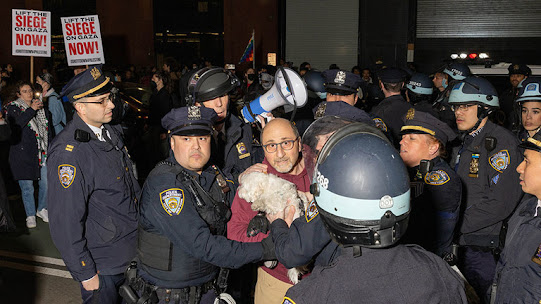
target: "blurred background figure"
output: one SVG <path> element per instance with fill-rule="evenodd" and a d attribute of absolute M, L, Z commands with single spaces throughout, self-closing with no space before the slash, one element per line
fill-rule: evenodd
<path fill-rule="evenodd" d="M 51 123 L 54 129 L 55 135 L 60 133 L 66 125 L 66 114 L 58 93 L 54 91 L 53 84 L 54 84 L 52 75 L 48 73 L 44 73 L 36 77 L 36 83 L 40 85 L 43 89 L 43 97 L 48 99 L 46 103 L 48 109 L 51 113 L 52 118 Z"/>

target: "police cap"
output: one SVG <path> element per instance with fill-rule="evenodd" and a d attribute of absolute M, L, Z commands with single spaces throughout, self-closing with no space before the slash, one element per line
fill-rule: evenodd
<path fill-rule="evenodd" d="M 353 106 L 342 101 L 335 101 L 331 102 L 322 102 L 313 110 L 314 114 L 314 118 L 317 119 L 327 116 L 335 116 L 347 119 L 358 122 L 363 122 L 367 123 L 372 124 L 372 120 L 368 114 L 362 110 Z"/>
<path fill-rule="evenodd" d="M 390 67 L 388 68 L 383 69 L 377 73 L 380 80 L 385 83 L 396 83 L 403 82 L 406 80 L 407 74 L 404 70 L 398 68 Z"/>
<path fill-rule="evenodd" d="M 349 95 L 357 93 L 359 87 L 361 82 L 360 76 L 347 71 L 337 69 L 331 70 L 326 70 L 322 73 L 325 80 L 324 85 L 326 92 L 330 93 L 334 95 Z"/>
<path fill-rule="evenodd" d="M 453 140 L 456 136 L 453 130 L 445 123 L 441 121 L 432 115 L 425 112 L 417 111 L 410 109 L 406 116 L 406 120 L 405 125 L 401 129 L 400 135 L 415 133 L 416 134 L 428 134 L 433 136 L 444 144 L 448 142 Z"/>
<path fill-rule="evenodd" d="M 518 74 L 528 76 L 532 75 L 531 74 L 531 70 L 527 65 L 521 64 L 512 64 L 508 67 L 509 75 Z"/>
<path fill-rule="evenodd" d="M 541 133 L 537 132 L 534 136 L 530 137 L 519 145 L 519 147 L 525 149 L 534 150 L 538 152 L 541 152 Z"/>
<path fill-rule="evenodd" d="M 60 95 L 67 97 L 70 102 L 74 102 L 82 98 L 102 95 L 110 92 L 113 87 L 113 85 L 109 78 L 104 75 L 100 66 L 93 66 L 73 77 L 63 88 Z"/>
<path fill-rule="evenodd" d="M 213 125 L 217 118 L 216 112 L 211 108 L 192 106 L 175 108 L 165 115 L 162 119 L 162 127 L 167 130 L 169 135 L 195 136 L 206 135 L 212 134 L 213 129 Z"/>

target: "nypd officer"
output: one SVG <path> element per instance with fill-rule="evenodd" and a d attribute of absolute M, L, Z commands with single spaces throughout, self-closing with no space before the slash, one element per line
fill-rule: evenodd
<path fill-rule="evenodd" d="M 405 95 L 406 99 L 414 108 L 416 110 L 429 113 L 438 118 L 439 118 L 439 114 L 432 106 L 433 102 L 432 97 L 433 89 L 433 85 L 431 79 L 427 75 L 420 73 L 414 73 L 406 85 L 407 90 Z"/>
<path fill-rule="evenodd" d="M 538 303 L 541 298 L 541 255 L 541 205 L 540 201 L 541 195 L 541 181 L 538 176 L 541 169 L 541 134 L 537 133 L 519 146 L 524 149 L 524 160 L 516 169 L 520 176 L 520 184 L 524 192 L 534 196 L 520 204 L 509 220 L 505 247 L 498 262 L 492 290 L 492 303 Z"/>
<path fill-rule="evenodd" d="M 508 67 L 509 77 L 509 82 L 510 86 L 505 91 L 501 93 L 500 100 L 501 110 L 505 115 L 505 119 L 504 126 L 508 129 L 514 132 L 520 130 L 520 123 L 521 125 L 520 117 L 521 109 L 520 105 L 515 102 L 515 100 L 520 89 L 519 84 L 531 75 L 531 69 L 527 65 L 521 64 L 512 64 Z"/>
<path fill-rule="evenodd" d="M 400 130 L 404 123 L 403 119 L 407 112 L 407 111 L 413 107 L 401 96 L 401 91 L 404 85 L 406 74 L 403 70 L 395 68 L 387 68 L 379 71 L 379 85 L 385 96 L 385 98 L 376 106 L 372 109 L 371 114 L 375 117 L 374 120 L 379 127 L 384 130 L 388 129 L 394 143 L 398 143 L 400 140 Z M 380 127 L 381 125 L 385 127 Z"/>
<path fill-rule="evenodd" d="M 330 115 L 342 117 L 358 121 L 362 121 L 370 123 L 371 119 L 369 115 L 364 111 L 354 106 L 358 100 L 358 94 L 361 81 L 360 76 L 344 70 L 335 69 L 333 70 L 327 70 L 322 73 L 325 80 L 324 87 L 326 94 L 326 101 L 321 102 L 317 107 L 313 109 L 315 119 Z"/>
<path fill-rule="evenodd" d="M 228 93 L 238 86 L 238 79 L 233 75 L 222 68 L 216 67 L 199 69 L 193 74 L 188 83 L 189 99 L 187 104 L 205 107 L 212 109 L 217 113 L 217 117 L 212 134 L 212 151 L 211 162 L 219 167 L 227 174 L 232 176 L 235 182 L 241 173 L 246 169 L 252 165 L 263 160 L 263 153 L 261 147 L 256 148 L 252 145 L 253 139 L 251 127 L 236 116 L 230 113 Z"/>
<path fill-rule="evenodd" d="M 477 77 L 469 77 L 454 84 L 449 97 L 449 103 L 455 114 L 457 126 L 461 134 L 462 144 L 453 150 L 451 164 L 463 181 L 465 195 L 463 201 L 465 205 L 461 218 L 459 241 L 462 250 L 459 259 L 459 267 L 468 281 L 474 288 L 479 297 L 484 297 L 492 281 L 496 265 L 495 258 L 499 245 L 499 237 L 504 220 L 510 216 L 522 196 L 522 192 L 518 184 L 519 178 L 518 173 L 513 169 L 513 165 L 521 163 L 522 157 L 517 148 L 519 141 L 512 133 L 488 120 L 488 115 L 499 106 L 497 93 L 493 86 L 485 79 Z"/>
<path fill-rule="evenodd" d="M 317 303 L 466 303 L 463 280 L 442 259 L 416 245 L 394 245 L 402 236 L 406 229 L 410 210 L 409 181 L 407 171 L 396 150 L 378 129 L 354 122 L 340 129 L 330 136 L 320 153 L 314 170 L 311 188 L 319 214 L 334 243 L 341 244 L 341 253 L 332 264 L 325 266 L 316 266 L 310 275 L 288 290 L 282 303 Z"/>
<path fill-rule="evenodd" d="M 48 160 L 48 170 L 49 190 L 48 194 L 50 227 L 51 236 L 73 278 L 81 283 L 81 295 L 84 303 L 119 303 L 118 288 L 124 279 L 123 272 L 130 261 L 135 255 L 137 221 L 136 198 L 140 192 L 140 187 L 134 176 L 132 163 L 122 140 L 121 126 L 108 125 L 112 118 L 113 103 L 111 90 L 113 86 L 109 78 L 103 75 L 100 67 L 92 67 L 74 77 L 64 88 L 61 94 L 67 97 L 76 110 L 73 118 L 52 143 Z"/>
<path fill-rule="evenodd" d="M 451 262 L 456 261 L 452 255 L 452 242 L 456 225 L 458 221 L 462 191 L 461 179 L 455 171 L 451 169 L 444 159 L 446 153 L 445 144 L 457 137 L 450 127 L 430 114 L 420 111 L 410 110 L 406 116 L 406 124 L 401 128 L 402 139 L 400 143 L 400 155 L 405 164 L 409 168 L 410 182 L 412 194 L 410 220 L 404 242 L 417 244 L 434 253 L 447 259 Z"/>
<path fill-rule="evenodd" d="M 235 186 L 220 169 L 210 163 L 212 126 L 217 118 L 215 111 L 206 107 L 191 106 L 174 109 L 162 119 L 162 126 L 167 130 L 170 137 L 171 154 L 167 160 L 159 164 L 149 175 L 143 187 L 140 209 L 139 238 L 137 251 L 138 267 L 137 277 L 128 273 L 128 282 L 141 298 L 141 303 L 148 299 L 152 303 L 181 303 L 212 303 L 225 287 L 222 283 L 228 279 L 219 267 L 237 268 L 245 264 L 274 257 L 274 247 L 268 238 L 260 243 L 241 243 L 225 239 L 226 224 L 231 215 L 229 207 L 235 193 Z"/>

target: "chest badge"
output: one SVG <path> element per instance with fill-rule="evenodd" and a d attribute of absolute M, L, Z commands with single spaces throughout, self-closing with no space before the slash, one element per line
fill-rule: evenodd
<path fill-rule="evenodd" d="M 541 265 L 541 244 L 540 244 L 535 253 L 533 257 L 532 256 L 532 261 L 540 265 Z"/>
<path fill-rule="evenodd" d="M 490 165 L 497 171 L 501 173 L 507 168 L 510 162 L 510 158 L 509 155 L 508 150 L 502 150 L 492 155 L 489 159 Z"/>
<path fill-rule="evenodd" d="M 76 173 L 76 167 L 67 164 L 63 164 L 58 166 L 58 174 L 61 185 L 66 189 L 70 187 L 75 177 Z"/>
<path fill-rule="evenodd" d="M 160 194 L 160 201 L 165 211 L 171 216 L 180 214 L 182 210 L 184 202 L 184 194 L 182 189 L 178 188 L 172 188 L 161 192 Z"/>
<path fill-rule="evenodd" d="M 250 156 L 250 153 L 248 152 L 246 147 L 244 143 L 242 142 L 241 142 L 236 145 L 236 147 L 239 155 L 239 159 L 243 159 Z"/>
<path fill-rule="evenodd" d="M 471 157 L 470 164 L 469 177 L 476 178 L 478 177 L 479 165 L 479 154 L 472 154 L 472 159 Z"/>
<path fill-rule="evenodd" d="M 318 106 L 316 111 L 314 115 L 314 119 L 316 119 L 316 120 L 325 116 L 326 108 L 327 105 L 325 101 Z"/>

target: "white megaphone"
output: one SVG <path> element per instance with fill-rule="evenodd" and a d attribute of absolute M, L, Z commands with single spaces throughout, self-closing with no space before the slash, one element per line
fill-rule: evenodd
<path fill-rule="evenodd" d="M 277 107 L 288 104 L 299 107 L 303 107 L 306 103 L 307 99 L 307 91 L 305 83 L 296 72 L 289 68 L 285 67 L 277 71 L 275 75 L 275 82 L 272 88 L 263 95 L 252 101 L 242 109 L 242 116 L 247 123 L 251 123 L 255 121 L 255 117 L 260 114 L 267 112 L 270 112 Z M 290 86 L 287 85 L 287 81 L 281 71 L 285 71 L 285 73 L 289 79 Z"/>

